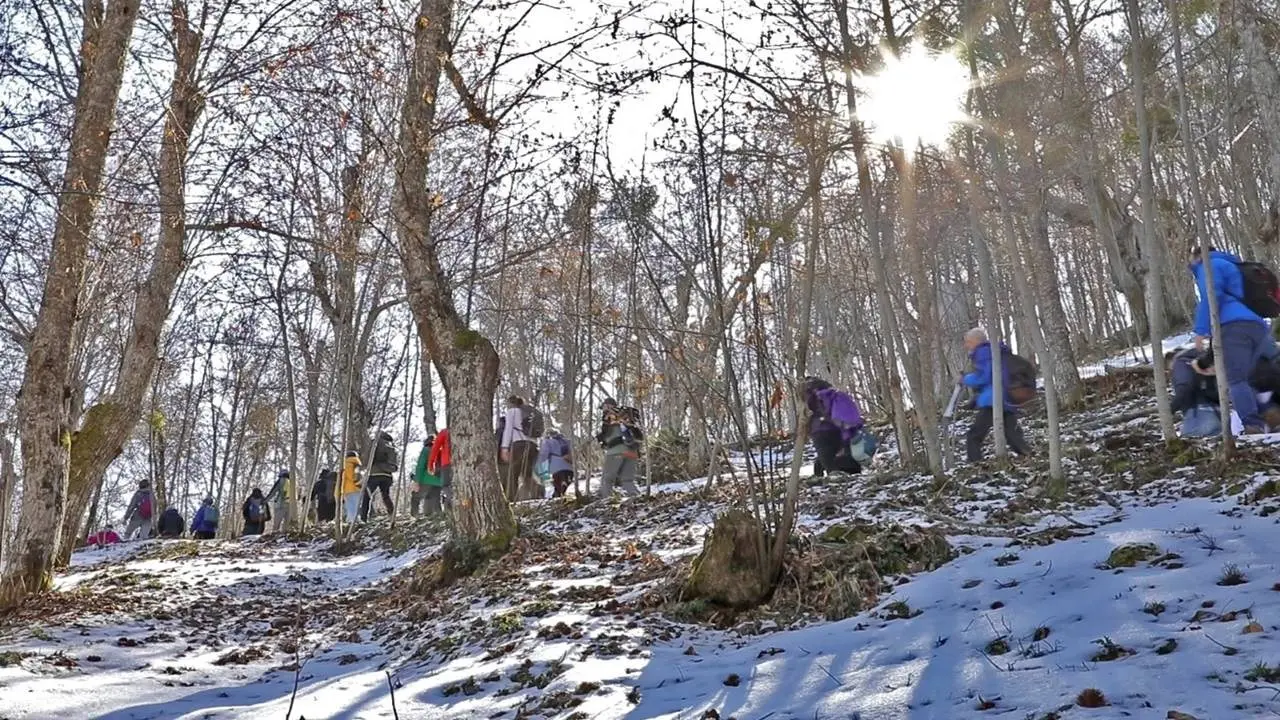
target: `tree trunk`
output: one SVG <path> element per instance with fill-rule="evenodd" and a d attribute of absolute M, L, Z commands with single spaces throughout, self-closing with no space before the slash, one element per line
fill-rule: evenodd
<path fill-rule="evenodd" d="M 63 527 L 58 563 L 66 564 L 78 538 L 78 532 L 88 503 L 111 463 L 118 457 L 143 414 L 143 402 L 151 386 L 156 366 L 161 333 L 168 317 L 173 290 L 186 264 L 184 253 L 186 231 L 185 208 L 185 166 L 190 135 L 202 111 L 204 99 L 195 82 L 201 39 L 188 25 L 185 3 L 176 0 L 172 7 L 172 25 L 176 40 L 175 70 L 164 124 L 159 161 L 160 234 L 147 280 L 138 287 L 133 310 L 133 324 L 115 391 L 105 400 L 87 410 L 80 430 L 72 438 L 68 504 Z"/>
<path fill-rule="evenodd" d="M 90 0 L 85 5 L 80 77 L 67 162 L 57 205 L 56 222 L 40 310 L 29 342 L 23 387 L 18 402 L 24 490 L 13 556 L 0 581 L 0 608 L 16 605 L 27 595 L 50 588 L 66 510 L 71 439 L 67 403 L 71 395 L 72 339 L 86 267 L 90 236 L 96 212 L 128 47 L 139 10 L 138 0 L 112 0 L 105 9 L 100 1 Z"/>
<path fill-rule="evenodd" d="M 1155 196 L 1153 184 L 1151 135 L 1146 108 L 1147 58 L 1143 56 L 1141 16 L 1137 0 L 1127 0 L 1126 5 L 1131 36 L 1134 98 L 1141 156 L 1142 234 L 1144 253 L 1148 260 L 1146 280 L 1146 301 L 1157 412 L 1165 442 L 1170 443 L 1177 438 L 1166 380 L 1166 367 L 1163 361 L 1163 343 L 1165 318 L 1164 295 L 1161 285 L 1159 251 L 1155 234 Z"/>
<path fill-rule="evenodd" d="M 465 324 L 454 306 L 450 285 L 443 272 L 431 234 L 432 211 L 436 204 L 427 186 L 437 95 L 443 63 L 447 58 L 452 21 L 453 0 L 421 0 L 414 27 L 414 50 L 402 111 L 393 206 L 402 252 L 406 289 L 418 331 L 425 342 L 440 375 L 445 392 L 454 463 L 453 530 L 459 538 L 483 543 L 490 551 L 504 551 L 516 534 L 515 522 L 500 485 L 496 465 L 497 448 L 492 431 L 492 404 L 498 381 L 499 358 L 491 342 Z"/>
<path fill-rule="evenodd" d="M 1192 136 L 1192 127 L 1187 94 L 1183 44 L 1180 21 L 1176 14 L 1178 0 L 1172 0 L 1172 5 L 1169 9 L 1172 20 L 1173 44 L 1179 105 L 1179 119 L 1180 129 L 1191 189 L 1193 208 L 1193 225 L 1205 272 L 1206 296 L 1210 311 L 1212 341 L 1214 347 L 1222 347 L 1220 314 L 1214 284 L 1206 218 L 1206 203 L 1204 199 L 1198 156 Z M 1230 418 L 1229 388 L 1226 376 L 1225 363 L 1217 363 L 1215 369 L 1217 385 L 1220 418 Z M 1221 451 L 1223 459 L 1230 459 L 1235 450 L 1234 437 L 1229 422 L 1221 422 Z"/>

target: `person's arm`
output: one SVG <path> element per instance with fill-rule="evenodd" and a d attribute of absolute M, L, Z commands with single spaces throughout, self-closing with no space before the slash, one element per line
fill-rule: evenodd
<path fill-rule="evenodd" d="M 1193 328 L 1196 338 L 1196 348 L 1201 349 L 1203 343 L 1202 338 L 1211 334 L 1210 309 L 1205 289 L 1207 282 L 1198 278 L 1196 284 L 1199 298 L 1196 307 Z M 1222 281 L 1215 273 L 1215 280 Z M 1205 273 L 1209 271 L 1202 268 L 1201 272 Z"/>
<path fill-rule="evenodd" d="M 251 519 L 249 510 L 250 504 L 250 500 L 246 500 L 242 506 L 242 513 L 243 519 L 247 522 L 251 522 Z"/>
<path fill-rule="evenodd" d="M 550 461 L 552 445 L 548 442 L 544 442 L 541 446 L 536 460 L 536 464 L 546 463 Z"/>
<path fill-rule="evenodd" d="M 974 371 L 968 374 L 964 378 L 964 384 L 970 387 L 983 387 L 992 384 L 992 361 L 990 353 L 979 352 L 974 355 Z"/>
<path fill-rule="evenodd" d="M 435 473 L 440 466 L 443 452 L 443 440 L 444 436 L 442 432 L 435 439 L 432 444 L 427 464 L 427 471 Z"/>

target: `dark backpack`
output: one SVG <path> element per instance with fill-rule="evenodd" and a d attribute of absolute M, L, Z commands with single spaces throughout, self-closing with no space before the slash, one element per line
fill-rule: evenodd
<path fill-rule="evenodd" d="M 540 410 L 530 404 L 525 404 L 521 409 L 521 431 L 527 437 L 533 439 L 542 437 L 545 431 L 545 422 L 544 417 Z"/>
<path fill-rule="evenodd" d="M 216 530 L 219 524 L 219 512 L 216 506 L 211 505 L 205 507 L 203 518 L 203 525 Z"/>
<path fill-rule="evenodd" d="M 398 461 L 398 454 L 392 441 L 379 440 L 376 446 L 373 460 L 373 464 L 383 466 L 387 469 L 393 472 L 399 470 Z"/>
<path fill-rule="evenodd" d="M 1242 275 L 1242 297 L 1237 298 L 1252 311 L 1263 318 L 1273 318 L 1280 317 L 1280 281 L 1272 270 L 1263 264 L 1255 262 L 1240 262 L 1235 264 Z"/>
<path fill-rule="evenodd" d="M 1037 394 L 1037 381 L 1038 372 L 1034 364 L 1026 358 L 1006 351 L 1003 356 L 1008 384 L 1006 394 L 1013 403 L 1017 405 L 1025 404 L 1035 398 Z"/>

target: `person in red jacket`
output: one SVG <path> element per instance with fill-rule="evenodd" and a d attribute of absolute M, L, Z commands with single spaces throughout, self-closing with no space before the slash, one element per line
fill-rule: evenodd
<path fill-rule="evenodd" d="M 451 485 L 452 469 L 450 432 L 447 427 L 438 432 L 432 445 L 427 464 L 427 471 L 431 474 L 439 477 L 446 496 Z"/>
<path fill-rule="evenodd" d="M 104 529 L 89 535 L 86 541 L 86 546 L 93 546 L 100 549 L 109 545 L 116 544 L 122 542 L 119 536 L 114 530 L 112 525 L 107 525 Z"/>

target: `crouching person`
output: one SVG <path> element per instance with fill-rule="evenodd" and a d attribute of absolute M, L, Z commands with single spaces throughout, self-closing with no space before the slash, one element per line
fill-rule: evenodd
<path fill-rule="evenodd" d="M 834 388 L 830 383 L 818 378 L 811 377 L 806 380 L 804 387 L 804 399 L 809 412 L 809 433 L 818 457 L 815 467 L 815 475 L 820 467 L 823 476 L 838 473 L 852 475 L 861 473 L 864 463 L 868 462 L 875 451 L 875 438 L 864 430 L 864 423 L 857 403 L 851 396 Z"/>
<path fill-rule="evenodd" d="M 1181 433 L 1183 437 L 1201 438 L 1219 435 L 1221 429 L 1216 378 L 1211 374 L 1206 375 L 1199 370 L 1197 363 L 1205 353 L 1192 348 L 1174 354 L 1171 365 L 1171 375 L 1173 390 L 1172 409 L 1182 414 Z"/>

